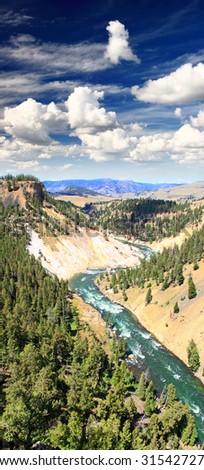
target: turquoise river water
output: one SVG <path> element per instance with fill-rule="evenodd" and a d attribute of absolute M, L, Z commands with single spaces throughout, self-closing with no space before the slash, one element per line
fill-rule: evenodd
<path fill-rule="evenodd" d="M 71 289 L 75 291 L 82 297 L 85 302 L 90 304 L 98 310 L 105 321 L 108 314 L 113 324 L 119 335 L 127 338 L 128 347 L 135 357 L 132 366 L 135 366 L 142 371 L 148 371 L 149 375 L 153 381 L 158 391 L 162 391 L 165 385 L 172 383 L 175 385 L 177 392 L 177 397 L 189 406 L 195 418 L 199 434 L 199 441 L 204 444 L 204 388 L 198 379 L 196 379 L 184 363 L 162 346 L 148 331 L 143 328 L 129 310 L 122 306 L 113 302 L 103 295 L 94 283 L 95 278 L 104 270 L 89 270 L 84 273 L 75 276 L 71 279 L 70 284 Z M 141 246 L 142 251 L 149 257 L 149 250 Z"/>

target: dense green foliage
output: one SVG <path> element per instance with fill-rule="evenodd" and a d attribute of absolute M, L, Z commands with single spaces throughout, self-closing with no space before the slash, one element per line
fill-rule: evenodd
<path fill-rule="evenodd" d="M 175 236 L 190 223 L 196 224 L 201 221 L 203 210 L 202 206 L 193 210 L 187 202 L 178 204 L 174 201 L 170 201 L 147 199 L 127 199 L 98 205 L 96 204 L 87 204 L 84 211 L 90 215 L 90 226 L 97 227 L 104 231 L 108 231 L 117 235 L 129 236 L 144 241 L 150 241 L 162 239 L 163 237 Z"/>
<path fill-rule="evenodd" d="M 134 287 L 136 285 L 141 288 L 144 288 L 146 284 L 151 280 L 155 282 L 159 287 L 160 284 L 162 289 L 166 289 L 171 285 L 181 285 L 184 281 L 183 266 L 188 263 L 194 263 L 200 261 L 204 256 L 204 224 L 200 230 L 195 230 L 191 236 L 184 241 L 180 248 L 176 245 L 172 248 L 166 248 L 160 253 L 151 255 L 150 259 L 143 259 L 140 265 L 135 268 L 122 269 L 110 276 L 110 281 L 109 286 L 114 289 L 126 291 L 130 286 Z M 192 288 L 192 281 L 191 283 L 191 290 Z"/>
<path fill-rule="evenodd" d="M 175 399 L 165 405 L 165 400 L 162 408 L 156 398 L 153 383 L 145 383 L 139 388 L 143 388 L 144 411 L 146 415 L 145 422 L 141 421 L 142 416 L 137 410 L 134 397 L 137 392 L 137 384 L 122 358 L 124 354 L 124 343 L 113 338 L 111 342 L 112 352 L 108 356 L 96 337 L 80 325 L 78 314 L 71 301 L 72 294 L 69 290 L 67 282 L 60 281 L 54 276 L 50 276 L 34 258 L 29 256 L 25 247 L 29 240 L 22 224 L 12 225 L 10 220 L 15 217 L 16 208 L 5 211 L 3 242 L 2 299 L 3 328 L 2 341 L 3 346 L 4 410 L 2 421 L 5 438 L 15 446 L 29 449 L 36 441 L 49 442 L 54 448 L 67 449 L 156 449 L 179 448 L 180 438 L 185 443 L 195 444 L 197 436 L 194 419 L 190 414 L 188 407 Z"/>

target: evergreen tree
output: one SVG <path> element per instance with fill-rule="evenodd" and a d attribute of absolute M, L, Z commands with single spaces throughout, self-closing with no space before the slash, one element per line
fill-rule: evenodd
<path fill-rule="evenodd" d="M 137 388 L 137 393 L 140 399 L 143 400 L 145 399 L 146 393 L 146 379 L 145 374 L 146 373 L 142 372 Z"/>
<path fill-rule="evenodd" d="M 178 302 L 176 302 L 174 306 L 174 313 L 177 313 L 175 314 L 179 313 L 180 309 L 179 308 Z"/>
<path fill-rule="evenodd" d="M 156 401 L 154 395 L 154 386 L 152 381 L 151 381 L 148 386 L 146 392 L 146 397 L 144 405 L 145 413 L 147 416 L 151 416 L 154 411 L 155 411 L 156 405 Z"/>
<path fill-rule="evenodd" d="M 190 276 L 188 282 L 188 298 L 191 299 L 195 298 L 197 295 L 196 287 L 195 286 L 192 276 Z"/>
<path fill-rule="evenodd" d="M 173 384 L 169 384 L 167 390 L 167 392 L 166 403 L 168 407 L 172 407 L 172 406 L 176 400 L 176 389 L 174 385 Z"/>
<path fill-rule="evenodd" d="M 147 292 L 146 299 L 146 305 L 147 305 L 151 302 L 152 298 L 152 292 L 150 287 Z"/>
<path fill-rule="evenodd" d="M 130 422 L 128 419 L 124 424 L 122 431 L 120 433 L 120 440 L 118 448 L 122 450 L 127 450 L 131 449 L 132 436 Z"/>
<path fill-rule="evenodd" d="M 193 339 L 190 340 L 192 341 L 190 341 L 187 349 L 188 361 L 189 366 L 193 372 L 196 372 L 200 366 L 200 359 L 198 349 Z"/>
<path fill-rule="evenodd" d="M 186 428 L 183 430 L 181 438 L 184 444 L 192 446 L 194 445 L 197 439 L 198 435 L 197 430 L 195 424 L 195 420 L 193 416 L 191 415 L 188 416 L 187 424 Z"/>

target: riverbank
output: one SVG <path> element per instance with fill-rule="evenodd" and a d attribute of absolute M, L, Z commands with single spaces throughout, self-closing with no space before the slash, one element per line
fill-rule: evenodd
<path fill-rule="evenodd" d="M 197 289 L 197 297 L 191 300 L 188 299 L 187 290 L 188 277 L 192 269 L 192 265 L 187 267 L 185 273 L 185 281 L 183 285 L 169 288 L 163 292 L 160 287 L 152 286 L 152 294 L 153 298 L 150 304 L 146 306 L 146 297 L 147 289 L 139 289 L 138 287 L 130 288 L 126 291 L 128 299 L 124 302 L 122 292 L 114 294 L 112 289 L 107 289 L 107 283 L 105 279 L 99 282 L 96 279 L 96 284 L 104 295 L 114 302 L 118 303 L 129 309 L 142 325 L 150 332 L 170 351 L 180 359 L 188 366 L 187 349 L 189 341 L 193 338 L 198 348 L 200 357 L 201 365 L 196 375 L 204 385 L 204 378 L 202 375 L 204 364 L 204 320 L 204 264 L 201 260 L 199 270 L 193 272 L 193 276 Z M 175 302 L 179 303 L 180 312 L 177 315 L 173 313 L 173 309 Z"/>

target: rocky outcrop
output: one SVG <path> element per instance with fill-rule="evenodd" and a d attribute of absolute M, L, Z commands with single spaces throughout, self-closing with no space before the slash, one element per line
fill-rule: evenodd
<path fill-rule="evenodd" d="M 44 193 L 43 186 L 40 182 L 30 181 L 20 181 L 16 183 L 12 181 L 7 182 L 6 180 L 1 180 L 1 194 L 3 205 L 6 207 L 15 203 L 17 203 L 21 209 L 26 207 L 26 200 L 29 199 L 30 201 L 37 200 L 42 207 L 44 198 Z"/>

